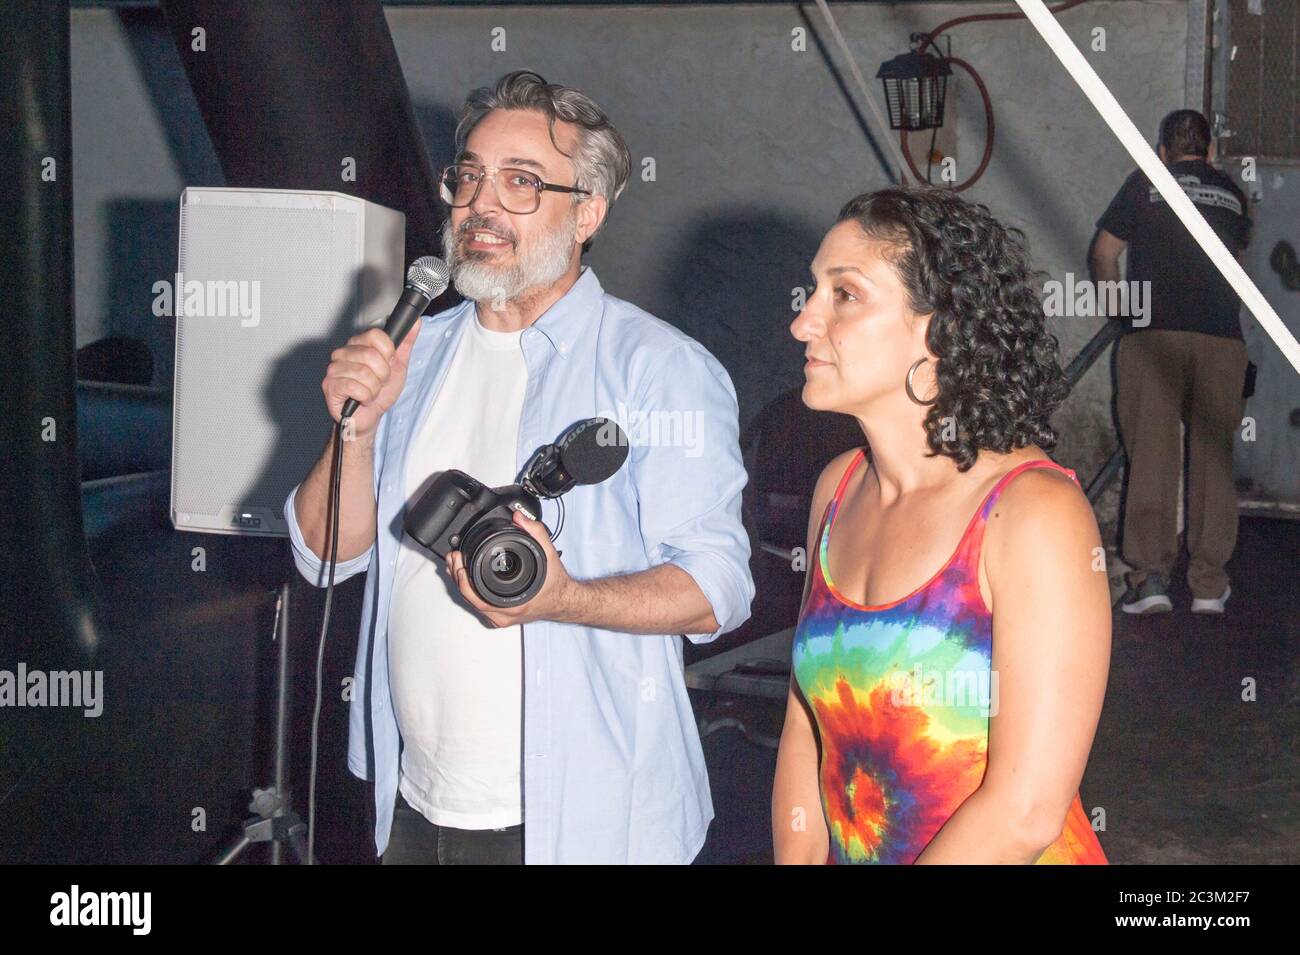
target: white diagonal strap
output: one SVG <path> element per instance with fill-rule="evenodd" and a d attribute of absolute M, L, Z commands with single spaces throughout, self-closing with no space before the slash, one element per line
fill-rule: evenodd
<path fill-rule="evenodd" d="M 1194 238 L 1244 302 L 1295 369 L 1300 373 L 1300 345 L 1265 298 L 1180 187 L 1101 80 L 1041 0 L 1015 0 L 1100 115 L 1160 193 Z"/>

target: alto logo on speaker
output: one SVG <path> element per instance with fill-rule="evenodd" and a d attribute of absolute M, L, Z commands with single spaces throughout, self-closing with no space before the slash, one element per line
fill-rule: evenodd
<path fill-rule="evenodd" d="M 260 517 L 249 515 L 234 515 L 231 520 L 231 525 L 241 527 L 252 528 L 261 526 L 262 522 Z"/>

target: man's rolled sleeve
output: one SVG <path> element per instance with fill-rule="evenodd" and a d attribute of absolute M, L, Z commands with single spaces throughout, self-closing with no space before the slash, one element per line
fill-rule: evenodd
<path fill-rule="evenodd" d="M 741 517 L 741 494 L 747 480 L 739 448 L 738 408 L 733 385 L 724 368 L 697 342 L 679 342 L 650 373 L 646 385 L 637 391 L 629 423 L 630 471 L 637 493 L 642 537 L 648 547 L 657 549 L 661 561 L 679 566 L 691 576 L 708 601 L 719 627 L 711 633 L 686 635 L 692 642 L 705 643 L 741 625 L 749 616 L 755 587 L 749 569 L 750 545 Z"/>
<path fill-rule="evenodd" d="M 295 502 L 298 487 L 294 487 L 286 501 L 284 512 L 289 530 L 293 558 L 299 573 L 316 587 L 325 587 L 328 583 L 328 562 L 317 557 L 306 543 L 296 517 Z M 365 553 L 336 565 L 334 580 L 337 584 L 368 568 L 374 550 L 373 546 Z"/>
<path fill-rule="evenodd" d="M 752 581 L 746 567 L 743 574 L 738 573 L 735 563 L 712 553 L 685 551 L 665 546 L 664 552 L 669 555 L 664 562 L 680 567 L 690 575 L 707 599 L 719 626 L 709 634 L 686 634 L 687 638 L 695 643 L 708 643 L 724 633 L 737 628 L 749 618 L 754 593 Z M 748 560 L 748 542 L 745 541 L 746 565 Z"/>

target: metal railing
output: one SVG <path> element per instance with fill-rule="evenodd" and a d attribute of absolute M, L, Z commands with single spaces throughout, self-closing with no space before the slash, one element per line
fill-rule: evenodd
<path fill-rule="evenodd" d="M 1121 323 L 1116 320 L 1107 320 L 1100 330 L 1090 339 L 1064 370 L 1071 394 L 1078 383 L 1107 349 L 1122 333 Z M 1126 457 L 1121 443 L 1088 484 L 1085 493 L 1091 504 L 1095 505 L 1110 484 L 1123 468 Z"/>

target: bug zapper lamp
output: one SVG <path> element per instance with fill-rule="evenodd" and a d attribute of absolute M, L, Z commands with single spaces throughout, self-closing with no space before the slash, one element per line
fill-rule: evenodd
<path fill-rule="evenodd" d="M 947 77 L 951 76 L 951 67 L 942 59 L 932 54 L 919 52 L 915 50 L 895 57 L 881 66 L 877 74 L 884 87 L 891 129 L 914 131 L 942 127 Z"/>

